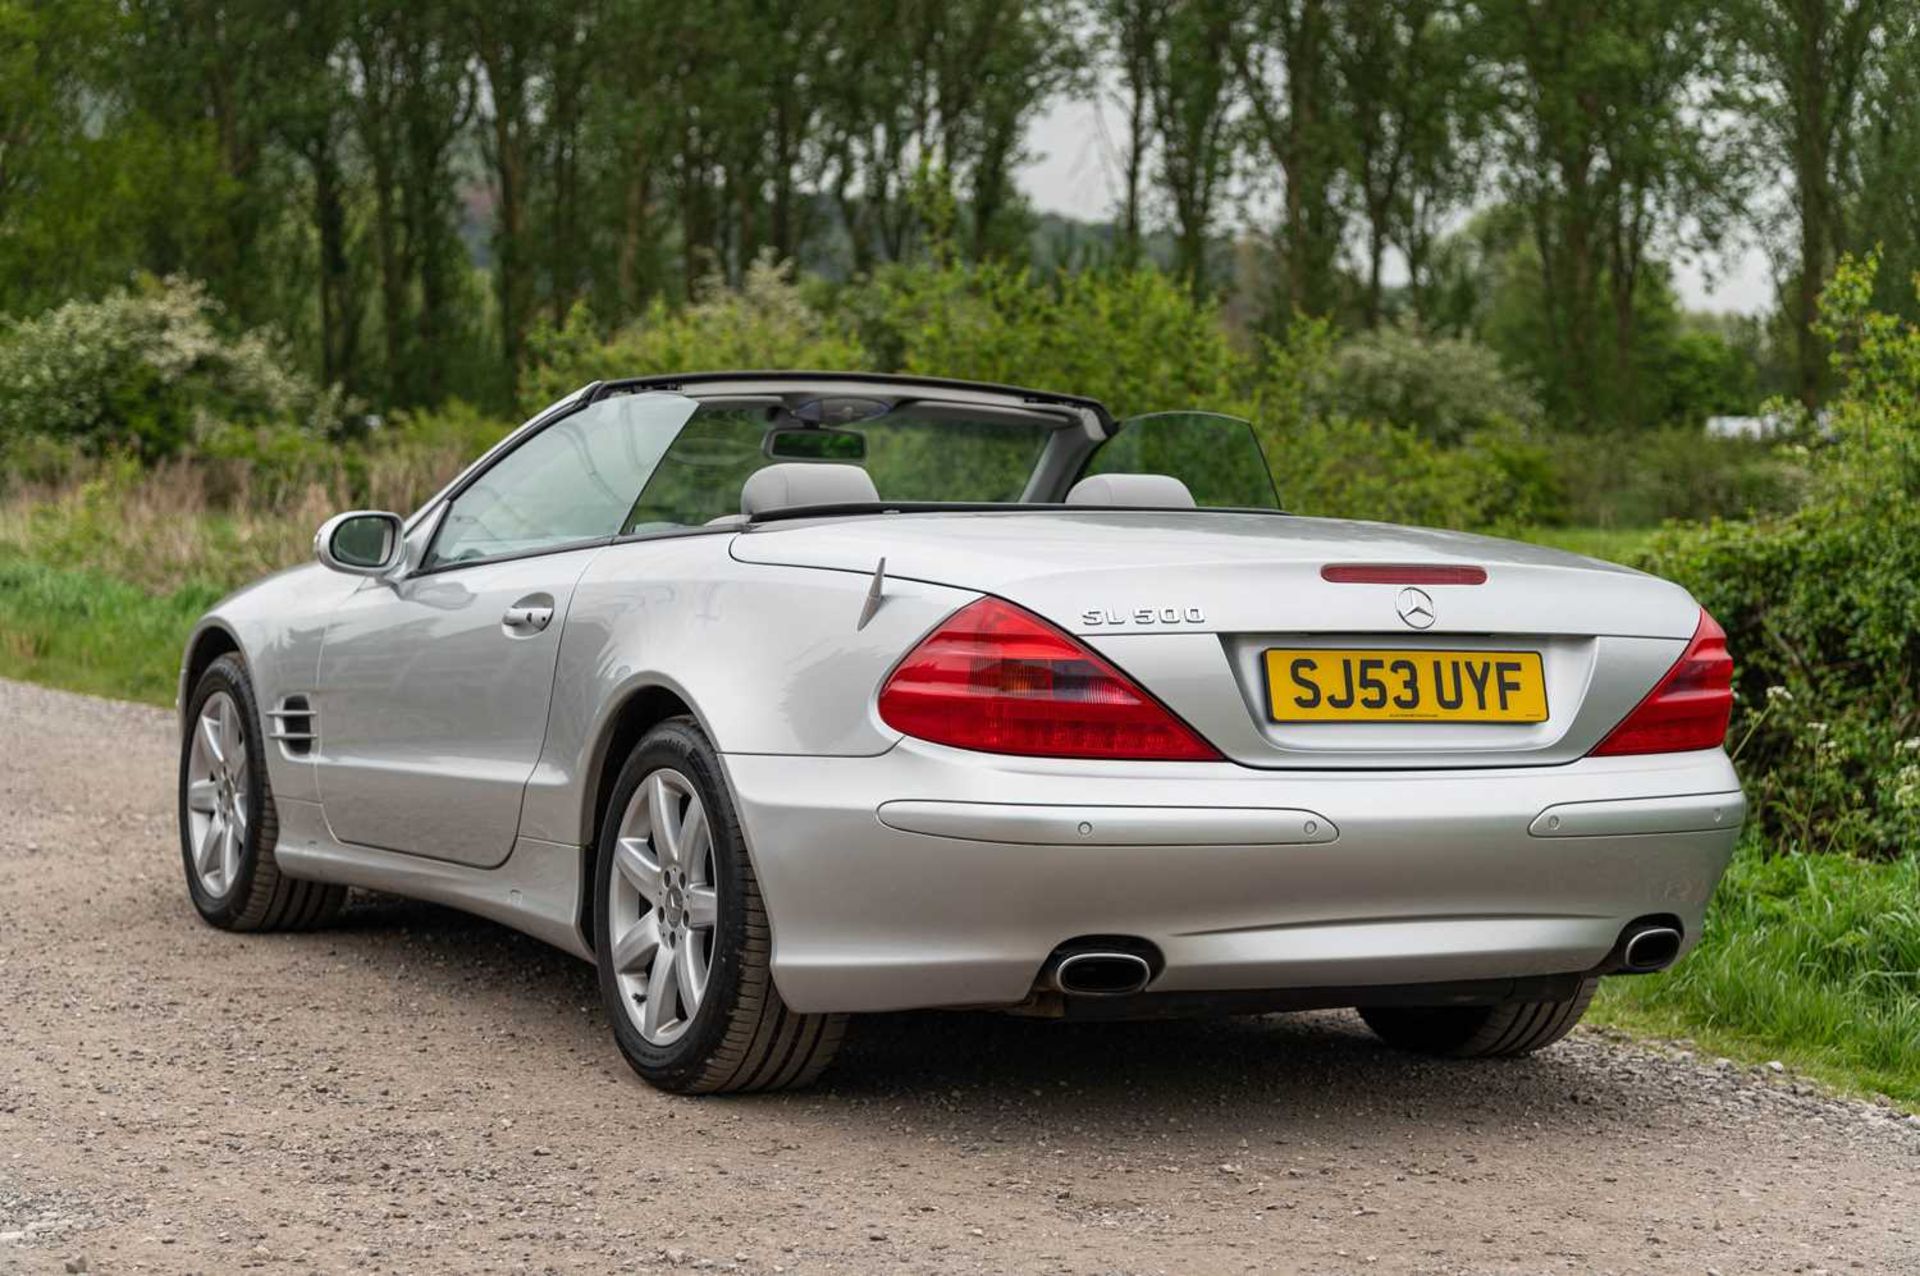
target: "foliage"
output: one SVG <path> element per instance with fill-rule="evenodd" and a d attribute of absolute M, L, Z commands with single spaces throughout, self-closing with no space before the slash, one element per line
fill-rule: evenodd
<path fill-rule="evenodd" d="M 392 411 L 462 398 L 502 411 L 533 393 L 522 379 L 536 362 L 566 363 L 532 336 L 652 328 L 714 275 L 739 286 L 765 253 L 836 283 L 954 259 L 1027 268 L 1046 258 L 1019 187 L 1036 117 L 1064 100 L 1117 97 L 1124 182 L 1115 223 L 1076 227 L 1078 267 L 1158 261 L 1199 296 L 1228 295 L 1234 332 L 1288 333 L 1303 315 L 1369 331 L 1399 315 L 1491 346 L 1561 425 L 1691 424 L 1714 404 L 1751 407 L 1753 350 L 1681 323 L 1669 266 L 1736 233 L 1777 243 L 1795 320 L 1776 335 L 1817 355 L 1810 305 L 1838 249 L 1885 239 L 1900 262 L 1919 261 L 1920 227 L 1906 194 L 1920 109 L 1920 0 L 1638 0 L 1533 8 L 1421 0 L 1098 0 L 718 1 L 691 9 L 645 0 L 474 5 L 461 0 L 372 0 L 300 8 L 238 0 L 216 13 L 145 0 L 0 1 L 0 311 L 19 315 L 113 290 L 140 271 L 202 279 L 235 329 L 280 331 L 304 374 Z M 1491 270 L 1464 273 L 1441 233 L 1479 209 L 1513 231 Z"/>
<path fill-rule="evenodd" d="M 694 303 L 676 311 L 657 298 L 643 317 L 605 337 L 585 305 L 575 306 L 562 326 L 536 328 L 529 341 L 535 364 L 524 405 L 531 412 L 588 382 L 667 373 L 756 368 L 775 369 L 840 370 L 870 368 L 871 361 L 848 324 L 808 303 L 786 267 L 766 257 L 752 265 L 739 289 L 729 288 L 722 278 L 708 278 Z"/>
<path fill-rule="evenodd" d="M 1361 518 L 1429 526 L 1511 532 L 1535 521 L 1557 521 L 1562 498 L 1547 452 L 1516 427 L 1496 424 L 1477 430 L 1449 448 L 1410 428 L 1360 419 L 1308 417 L 1278 432 L 1268 427 L 1261 432 L 1285 508 L 1308 515 Z"/>
<path fill-rule="evenodd" d="M 1677 234 L 1712 217 L 1716 195 L 1736 171 L 1724 160 L 1721 114 L 1699 108 L 1701 67 L 1720 51 L 1713 6 L 1705 0 L 1624 0 L 1605 6 L 1488 7 L 1485 37 L 1511 71 L 1498 123 L 1502 181 L 1515 208 L 1524 211 L 1537 285 L 1530 311 L 1550 375 L 1541 378 L 1557 416 L 1575 426 L 1631 421 L 1641 408 L 1634 390 L 1641 349 L 1637 332 L 1650 291 L 1655 233 Z"/>
<path fill-rule="evenodd" d="M 1777 1059 L 1853 1090 L 1882 1093 L 1911 1107 L 1920 1108 L 1920 892 L 1920 856 L 1909 855 L 1890 863 L 1870 863 L 1839 855 L 1770 855 L 1761 837 L 1745 838 L 1709 909 L 1700 946 L 1669 974 L 1606 981 L 1595 1018 L 1668 1035 L 1693 1037 L 1706 1049 L 1759 1061 Z"/>
<path fill-rule="evenodd" d="M 968 266 L 956 262 L 940 268 L 899 268 L 880 275 L 872 297 L 851 307 L 860 315 L 863 339 L 884 366 L 909 373 L 992 381 L 1084 394 L 1103 400 L 1119 417 L 1172 409 L 1228 409 L 1254 373 L 1252 362 L 1232 347 L 1214 303 L 1196 299 L 1169 277 L 1154 270 L 1059 272 L 1041 280 L 1013 265 Z"/>
<path fill-rule="evenodd" d="M 1333 413 L 1409 427 L 1438 442 L 1455 443 L 1476 430 L 1502 424 L 1537 427 L 1544 414 L 1532 392 L 1513 378 L 1491 348 L 1463 337 L 1425 335 L 1413 324 L 1392 324 L 1357 334 L 1334 350 L 1321 395 Z"/>
<path fill-rule="evenodd" d="M 1869 308 L 1877 263 L 1842 261 L 1823 307 L 1823 337 L 1835 346 L 1836 374 L 1844 386 L 1824 424 L 1828 437 L 1816 446 L 1811 493 L 1804 507 L 1775 519 L 1674 529 L 1657 541 L 1645 564 L 1688 585 L 1728 631 L 1737 666 L 1739 699 L 1733 734 L 1760 825 L 1780 850 L 1899 856 L 1920 840 L 1920 545 L 1920 328 Z"/>
<path fill-rule="evenodd" d="M 1639 431 L 1613 430 L 1590 434 L 1551 434 L 1552 464 L 1565 497 L 1564 520 L 1575 525 L 1649 529 L 1669 520 L 1705 521 L 1717 517 L 1738 519 L 1784 513 L 1799 506 L 1807 481 L 1804 450 L 1779 441 L 1705 436 L 1698 427 L 1672 426 Z"/>
<path fill-rule="evenodd" d="M 322 434 L 340 424 L 342 402 L 290 368 L 285 354 L 267 334 L 226 337 L 216 327 L 218 309 L 199 284 L 172 279 L 143 281 L 136 289 L 115 293 L 98 302 L 70 302 L 36 318 L 6 322 L 0 336 L 0 443 L 31 434 L 73 441 L 96 453 L 125 449 L 150 459 L 173 455 L 196 442 L 218 423 L 291 424 Z"/>
<path fill-rule="evenodd" d="M 416 507 L 507 433 L 509 424 L 455 399 L 432 411 L 397 412 L 391 419 L 374 422 L 348 446 L 285 427 L 249 428 L 224 424 L 205 433 L 195 453 L 193 468 L 212 507 L 240 511 L 278 509 L 305 501 L 317 489 L 339 507 L 372 507 L 405 512 Z"/>

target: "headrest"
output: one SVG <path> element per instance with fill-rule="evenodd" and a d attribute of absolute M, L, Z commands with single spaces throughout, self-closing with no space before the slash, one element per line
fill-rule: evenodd
<path fill-rule="evenodd" d="M 751 516 L 773 510 L 806 506 L 877 502 L 880 497 L 867 471 L 856 465 L 818 462 L 774 463 L 757 471 L 746 480 L 741 493 L 741 508 L 744 515 Z"/>
<path fill-rule="evenodd" d="M 1194 508 L 1197 503 L 1182 480 L 1167 475 L 1114 473 L 1087 477 L 1075 484 L 1065 498 L 1068 505 L 1153 507 L 1160 508 Z"/>

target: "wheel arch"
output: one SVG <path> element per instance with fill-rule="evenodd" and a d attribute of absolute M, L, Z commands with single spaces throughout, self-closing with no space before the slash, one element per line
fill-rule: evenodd
<path fill-rule="evenodd" d="M 663 722 L 678 717 L 690 717 L 699 723 L 700 717 L 680 690 L 663 682 L 650 682 L 628 688 L 607 716 L 592 749 L 583 791 L 585 798 L 582 822 L 582 866 L 577 914 L 580 934 L 590 951 L 593 947 L 595 932 L 595 863 L 603 824 L 624 759 L 648 733 Z"/>
<path fill-rule="evenodd" d="M 176 708 L 184 716 L 193 691 L 208 667 L 223 655 L 236 654 L 245 662 L 245 654 L 237 635 L 221 622 L 209 620 L 204 622 L 189 639 L 183 658 Z"/>

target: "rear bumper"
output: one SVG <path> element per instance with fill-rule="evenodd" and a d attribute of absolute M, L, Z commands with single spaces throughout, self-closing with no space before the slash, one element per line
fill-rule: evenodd
<path fill-rule="evenodd" d="M 1166 959 L 1150 991 L 1172 993 L 1383 986 L 1529 978 L 1590 970 L 1602 961 L 1628 921 L 1655 914 L 1677 917 L 1690 947 L 1746 811 L 1732 767 L 1722 752 L 1586 760 L 1561 767 L 1437 772 L 1264 772 L 1229 764 L 1107 764 L 997 758 L 906 741 L 884 755 L 857 759 L 729 754 L 725 761 L 773 925 L 775 982 L 797 1011 L 862 1011 L 1022 1002 L 1052 949 L 1080 935 L 1127 935 L 1152 942 Z"/>

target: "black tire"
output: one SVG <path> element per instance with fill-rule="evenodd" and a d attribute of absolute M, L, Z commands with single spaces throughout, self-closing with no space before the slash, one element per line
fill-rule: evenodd
<path fill-rule="evenodd" d="M 1598 979 L 1586 979 L 1569 999 L 1513 1003 L 1495 1006 L 1414 1007 L 1391 1006 L 1359 1008 L 1360 1016 L 1381 1040 L 1392 1047 L 1413 1052 L 1455 1058 L 1519 1057 L 1545 1048 L 1565 1037 L 1581 1020 L 1598 986 Z"/>
<path fill-rule="evenodd" d="M 768 920 L 734 807 L 715 752 L 692 718 L 675 718 L 661 724 L 641 740 L 624 762 L 602 822 L 594 876 L 594 940 L 602 998 L 618 1047 L 633 1070 L 652 1085 L 669 1092 L 691 1094 L 781 1090 L 809 1085 L 828 1066 L 844 1038 L 846 1015 L 795 1013 L 784 1004 L 770 974 L 771 938 Z M 706 992 L 682 1035 L 665 1045 L 654 1045 L 642 1035 L 625 1005 L 613 964 L 604 957 L 613 951 L 608 901 L 620 820 L 644 779 L 660 768 L 672 768 L 695 786 L 712 833 L 717 919 Z"/>
<path fill-rule="evenodd" d="M 181 743 L 177 798 L 182 857 L 189 894 L 199 915 L 212 926 L 237 932 L 291 931 L 315 928 L 333 920 L 345 901 L 346 887 L 291 878 L 280 872 L 274 855 L 278 833 L 277 817 L 266 761 L 263 721 L 245 663 L 231 652 L 215 660 L 202 675 L 189 700 Z M 242 716 L 247 764 L 247 820 L 236 872 L 217 894 L 210 893 L 196 871 L 188 799 L 189 767 L 193 740 L 205 703 L 219 691 L 231 696 Z"/>

